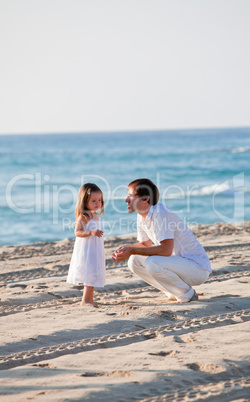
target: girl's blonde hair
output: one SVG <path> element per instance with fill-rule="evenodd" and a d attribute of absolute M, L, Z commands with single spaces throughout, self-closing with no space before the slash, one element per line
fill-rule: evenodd
<path fill-rule="evenodd" d="M 83 185 L 80 188 L 78 195 L 78 199 L 75 211 L 76 219 L 81 215 L 82 216 L 88 220 L 90 219 L 90 212 L 88 208 L 87 207 L 88 202 L 92 193 L 100 192 L 101 194 L 101 203 L 102 203 L 101 207 L 100 214 L 104 214 L 104 204 L 103 195 L 101 189 L 96 185 L 92 183 L 87 183 Z"/>

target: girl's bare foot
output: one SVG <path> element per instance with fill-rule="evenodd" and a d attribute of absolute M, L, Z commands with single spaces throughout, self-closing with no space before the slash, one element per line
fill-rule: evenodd
<path fill-rule="evenodd" d="M 94 307 L 98 307 L 99 306 L 98 303 L 97 303 L 93 301 L 81 301 L 80 305 L 83 306 L 88 305 L 92 305 Z"/>
<path fill-rule="evenodd" d="M 85 305 L 92 305 L 94 307 L 98 307 L 98 304 L 93 301 L 94 289 L 94 287 L 85 285 L 84 288 L 82 300 L 80 304 L 80 305 L 84 306 Z"/>

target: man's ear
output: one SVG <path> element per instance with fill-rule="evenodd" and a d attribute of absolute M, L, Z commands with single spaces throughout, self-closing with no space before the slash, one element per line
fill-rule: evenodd
<path fill-rule="evenodd" d="M 149 204 L 149 197 L 145 198 L 147 199 L 143 199 L 144 202 Z"/>

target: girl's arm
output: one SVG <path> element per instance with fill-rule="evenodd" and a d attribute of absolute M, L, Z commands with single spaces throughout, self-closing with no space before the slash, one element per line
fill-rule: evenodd
<path fill-rule="evenodd" d="M 87 219 L 81 216 L 77 219 L 75 227 L 75 236 L 78 237 L 83 238 L 93 236 L 102 237 L 103 235 L 103 231 L 99 230 L 100 229 L 90 230 L 84 230 L 84 226 L 85 227 L 87 223 Z"/>

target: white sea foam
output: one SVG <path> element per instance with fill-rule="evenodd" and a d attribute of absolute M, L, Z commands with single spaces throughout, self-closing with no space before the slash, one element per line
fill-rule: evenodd
<path fill-rule="evenodd" d="M 250 152 L 250 147 L 237 147 L 239 148 L 235 148 L 231 149 L 231 153 L 241 153 Z"/>
<path fill-rule="evenodd" d="M 223 184 L 215 184 L 202 187 L 191 192 L 191 195 L 198 196 L 203 196 L 210 195 L 216 193 L 224 192 L 229 190 L 228 185 L 225 183 L 221 183 Z"/>
<path fill-rule="evenodd" d="M 187 197 L 192 197 L 207 196 L 212 195 L 223 194 L 231 195 L 234 193 L 234 189 L 229 186 L 227 182 L 224 183 L 211 185 L 210 185 L 202 187 L 198 187 L 198 185 L 193 189 L 181 189 L 180 187 L 180 191 L 167 194 L 165 191 L 165 195 L 160 199 L 179 199 Z M 246 193 L 250 193 L 250 188 L 245 187 L 245 188 L 240 189 Z"/>
<path fill-rule="evenodd" d="M 162 189 L 161 190 L 161 200 L 170 199 L 181 199 L 186 197 L 199 196 L 205 196 L 221 194 L 222 193 L 230 195 L 234 193 L 234 189 L 230 187 L 227 181 L 223 183 L 217 183 L 212 185 L 204 186 L 194 185 L 196 186 L 186 188 L 188 187 L 177 186 L 180 188 L 176 191 L 168 192 L 168 188 Z M 115 196 L 117 197 L 111 197 L 112 201 L 124 201 L 126 197 Z M 246 193 L 250 193 L 250 188 L 245 187 L 240 190 Z M 170 185 L 169 189 L 171 189 Z"/>

